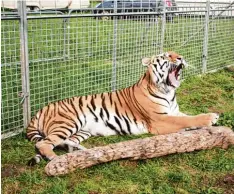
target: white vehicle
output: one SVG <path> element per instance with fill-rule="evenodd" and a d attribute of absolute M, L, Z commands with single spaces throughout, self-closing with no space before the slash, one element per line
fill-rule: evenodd
<path fill-rule="evenodd" d="M 176 0 L 176 3 L 178 7 L 179 11 L 190 11 L 188 10 L 195 11 L 202 10 L 201 6 L 202 8 L 203 6 L 203 11 L 206 6 L 207 0 Z M 222 10 L 226 7 L 230 5 L 233 1 L 234 0 L 210 0 L 210 14 L 217 15 L 220 13 L 221 13 L 221 11 L 218 11 L 219 9 Z M 234 16 L 234 11 L 232 10 L 230 11 L 225 11 L 220 15 L 225 16 Z M 194 12 L 194 15 L 205 15 L 205 12 Z M 212 11 L 215 10 L 217 11 Z"/>
<path fill-rule="evenodd" d="M 27 8 L 28 11 L 32 10 L 36 11 L 50 9 L 62 9 L 60 8 L 75 9 L 86 8 L 89 6 L 90 2 L 89 0 L 26 0 L 26 4 Z M 15 10 L 17 9 L 17 0 L 1 0 L 1 7 L 2 7 Z"/>
<path fill-rule="evenodd" d="M 206 4 L 207 0 L 176 0 L 176 3 L 181 6 L 204 6 Z M 231 3 L 233 1 L 231 0 L 210 0 L 210 3 L 213 4 L 227 4 L 227 5 Z"/>

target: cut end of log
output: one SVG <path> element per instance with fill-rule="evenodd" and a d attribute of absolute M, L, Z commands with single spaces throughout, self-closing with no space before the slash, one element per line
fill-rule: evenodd
<path fill-rule="evenodd" d="M 169 134 L 137 139 L 118 143 L 100 147 L 96 147 L 88 150 L 76 151 L 72 153 L 68 153 L 57 157 L 51 161 L 46 165 L 45 170 L 46 174 L 50 176 L 63 175 L 73 171 L 78 168 L 81 169 L 85 168 L 102 163 L 120 159 L 127 158 L 133 160 L 144 159 L 163 156 L 175 153 L 191 152 L 195 150 L 199 150 L 210 149 L 214 147 L 220 147 L 224 149 L 227 149 L 229 145 L 234 145 L 234 132 L 230 128 L 221 126 L 219 127 L 206 127 L 201 129 L 183 132 Z"/>

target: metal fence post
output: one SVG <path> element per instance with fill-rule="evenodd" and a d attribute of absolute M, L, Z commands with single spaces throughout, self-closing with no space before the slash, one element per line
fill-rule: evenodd
<path fill-rule="evenodd" d="M 24 128 L 26 128 L 31 118 L 30 98 L 29 96 L 30 92 L 29 79 L 29 67 L 28 48 L 28 40 L 27 23 L 27 19 L 26 2 L 24 1 L 20 1 L 18 0 L 18 14 L 20 17 L 20 57 L 21 69 L 22 89 L 22 95 L 21 93 L 22 100 L 21 102 L 23 106 L 23 112 Z"/>
<path fill-rule="evenodd" d="M 207 62 L 208 46 L 208 38 L 209 28 L 209 24 L 210 8 L 210 0 L 207 0 L 206 3 L 206 8 L 205 21 L 204 32 L 203 47 L 202 63 L 202 73 L 206 73 L 207 69 Z"/>
<path fill-rule="evenodd" d="M 69 34 L 70 28 L 69 23 L 69 19 L 65 18 L 63 20 L 63 28 L 64 36 L 63 34 L 64 39 L 63 44 L 64 44 L 63 59 L 67 59 L 69 56 L 69 35 L 66 34 Z"/>
<path fill-rule="evenodd" d="M 165 1 L 161 1 L 163 2 L 163 13 L 161 23 L 161 38 L 160 49 L 160 53 L 164 52 L 163 51 L 164 43 L 165 32 L 166 20 L 166 6 Z"/>
<path fill-rule="evenodd" d="M 116 89 L 116 68 L 117 62 L 116 58 L 117 54 L 116 51 L 117 53 L 117 24 L 118 26 L 117 21 L 117 17 L 119 16 L 112 16 L 114 17 L 113 20 L 113 59 L 112 76 L 111 85 L 112 91 L 115 91 Z M 117 0 L 114 0 L 114 12 L 116 15 L 117 11 Z"/>

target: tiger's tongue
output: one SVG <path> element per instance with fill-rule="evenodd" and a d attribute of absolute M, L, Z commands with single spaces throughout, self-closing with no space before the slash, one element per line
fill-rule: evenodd
<path fill-rule="evenodd" d="M 169 76 L 169 78 L 172 86 L 173 85 L 175 87 L 179 87 L 180 85 L 180 81 L 176 79 L 176 74 L 175 76 L 176 71 L 174 71 L 170 73 Z"/>

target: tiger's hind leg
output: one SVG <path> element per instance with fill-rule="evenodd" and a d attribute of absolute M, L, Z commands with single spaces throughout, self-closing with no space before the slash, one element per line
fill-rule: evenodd
<path fill-rule="evenodd" d="M 37 153 L 32 159 L 28 161 L 28 165 L 31 166 L 32 166 L 40 162 L 42 158 L 46 159 L 47 160 L 51 160 L 55 158 L 57 156 L 53 150 L 56 146 L 63 144 L 65 137 L 63 139 L 62 137 L 57 135 L 58 134 L 50 134 L 52 135 L 48 135 L 45 139 L 40 141 L 36 143 L 35 148 Z"/>
<path fill-rule="evenodd" d="M 82 130 L 77 133 L 73 135 L 64 141 L 64 144 L 68 145 L 68 152 L 70 153 L 74 151 L 74 147 L 75 148 L 79 150 L 85 150 L 86 148 L 84 146 L 80 145 L 81 142 L 87 139 L 91 136 L 91 133 L 86 131 L 85 131 Z"/>

